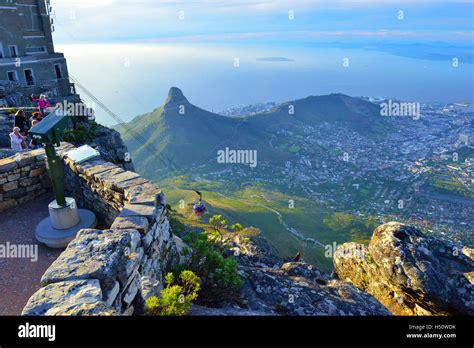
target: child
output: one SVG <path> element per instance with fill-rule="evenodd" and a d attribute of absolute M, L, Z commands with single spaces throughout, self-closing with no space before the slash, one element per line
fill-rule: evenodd
<path fill-rule="evenodd" d="M 42 118 L 39 112 L 33 112 L 32 115 L 31 119 L 30 117 L 30 122 L 33 127 L 33 123 L 35 120 L 38 124 L 42 119 Z"/>
<path fill-rule="evenodd" d="M 42 117 L 46 116 L 45 115 L 45 109 L 49 108 L 51 105 L 51 103 L 47 100 L 45 95 L 40 95 L 40 98 L 38 99 L 35 98 L 33 94 L 30 99 L 36 104 Z"/>
<path fill-rule="evenodd" d="M 32 149 L 38 149 L 42 147 L 40 142 L 38 142 L 38 140 L 34 138 L 32 138 L 32 139 L 29 146 Z M 38 124 L 40 122 L 37 120 L 33 120 L 32 123 L 32 128 Z"/>
<path fill-rule="evenodd" d="M 14 127 L 13 132 L 9 134 L 11 142 L 11 146 L 12 150 L 21 152 L 23 149 L 22 143 L 25 141 L 26 137 L 22 136 L 20 133 L 20 128 L 18 127 Z"/>

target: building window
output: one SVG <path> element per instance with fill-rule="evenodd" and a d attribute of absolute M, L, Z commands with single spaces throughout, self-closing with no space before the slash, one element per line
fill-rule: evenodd
<path fill-rule="evenodd" d="M 1 41 L 0 44 L 0 59 L 3 58 L 5 58 L 3 50 L 3 45 Z"/>
<path fill-rule="evenodd" d="M 9 81 L 16 82 L 19 80 L 17 71 L 8 71 L 7 74 L 7 78 Z"/>
<path fill-rule="evenodd" d="M 46 47 L 27 47 L 26 49 L 26 53 L 27 55 L 34 54 L 43 53 L 47 53 Z"/>
<path fill-rule="evenodd" d="M 31 69 L 25 69 L 24 72 L 27 86 L 33 86 L 35 85 L 34 78 L 33 70 Z"/>
<path fill-rule="evenodd" d="M 55 64 L 54 67 L 57 80 L 58 79 L 59 79 L 63 78 L 62 74 L 61 65 L 62 64 Z"/>
<path fill-rule="evenodd" d="M 11 45 L 9 46 L 10 50 L 10 55 L 13 59 L 14 58 L 18 57 L 18 53 L 17 46 L 15 45 Z"/>

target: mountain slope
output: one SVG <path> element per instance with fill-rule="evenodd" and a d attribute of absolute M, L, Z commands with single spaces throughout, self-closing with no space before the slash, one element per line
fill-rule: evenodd
<path fill-rule="evenodd" d="M 285 103 L 273 109 L 266 113 L 252 117 L 251 122 L 258 127 L 263 127 L 268 131 L 277 130 L 282 127 L 292 129 L 299 125 L 315 126 L 322 122 L 339 123 L 365 135 L 376 135 L 379 130 L 383 130 L 384 123 L 380 115 L 380 110 L 378 106 L 366 101 L 341 94 L 333 94 L 324 96 L 312 96 L 291 102 Z"/>
<path fill-rule="evenodd" d="M 182 171 L 185 167 L 205 164 L 209 161 L 216 161 L 217 151 L 228 147 L 234 149 L 259 149 L 264 153 L 270 150 L 265 148 L 266 136 L 256 129 L 251 129 L 246 121 L 222 116 L 206 111 L 195 106 L 188 101 L 179 89 L 171 88 L 165 104 L 151 113 L 139 116 L 126 125 L 122 125 L 119 130 L 129 147 L 134 159 L 142 173 L 159 170 Z"/>
<path fill-rule="evenodd" d="M 301 130 L 305 126 L 315 126 L 323 122 L 339 124 L 365 134 L 377 135 L 384 127 L 377 106 L 368 102 L 340 94 L 307 98 L 283 104 L 263 114 L 239 118 L 226 117 L 206 111 L 190 103 L 179 88 L 172 87 L 165 104 L 150 113 L 139 116 L 127 124 L 119 126 L 119 130 L 130 150 L 138 169 L 145 177 L 152 178 L 181 174 L 190 168 L 205 165 L 213 167 L 217 166 L 217 152 L 226 148 L 237 150 L 257 150 L 259 163 L 283 162 L 289 158 L 289 154 L 272 146 L 272 140 L 280 130 L 293 131 Z"/>

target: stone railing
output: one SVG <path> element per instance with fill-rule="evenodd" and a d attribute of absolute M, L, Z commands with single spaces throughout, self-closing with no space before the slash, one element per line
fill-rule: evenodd
<path fill-rule="evenodd" d="M 158 201 L 158 197 L 161 197 L 161 190 L 160 190 L 134 172 L 126 171 L 116 165 L 101 158 L 91 160 L 78 166 L 69 159 L 65 157 L 64 161 L 65 187 L 67 195 L 76 199 L 79 206 L 93 211 L 98 215 L 100 225 L 110 227 L 118 216 L 133 194 L 132 190 L 140 185 L 140 189 L 146 190 L 147 196 Z M 74 148 L 72 145 L 66 144 L 58 151 L 61 157 L 68 151 Z"/>
<path fill-rule="evenodd" d="M 23 311 L 23 315 L 122 315 L 143 314 L 145 299 L 161 292 L 164 275 L 178 265 L 187 262 L 182 249 L 186 248 L 181 240 L 172 234 L 165 206 L 165 199 L 161 190 L 135 173 L 124 170 L 113 164 L 100 159 L 91 160 L 82 164 L 77 164 L 65 157 L 66 187 L 70 196 L 76 198 L 79 206 L 88 208 L 97 213 L 102 224 L 109 226 L 104 230 L 95 229 L 81 230 L 67 248 L 43 275 L 41 282 L 43 287 L 31 297 Z M 59 152 L 64 159 L 64 153 L 74 147 L 65 144 Z"/>
<path fill-rule="evenodd" d="M 45 155 L 43 149 L 31 151 L 17 154 L 16 156 L 0 159 L 0 212 L 17 206 L 33 200 L 38 197 L 50 191 L 51 184 L 46 172 Z"/>

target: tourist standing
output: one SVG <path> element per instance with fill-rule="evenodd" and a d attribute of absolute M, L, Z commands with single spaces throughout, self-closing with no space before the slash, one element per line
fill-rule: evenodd
<path fill-rule="evenodd" d="M 11 147 L 12 150 L 20 152 L 24 150 L 22 145 L 25 141 L 26 139 L 27 138 L 20 133 L 20 128 L 15 126 L 12 133 L 10 133 Z"/>
<path fill-rule="evenodd" d="M 28 135 L 27 134 L 28 129 L 27 120 L 25 113 L 23 110 L 19 110 L 15 115 L 14 120 L 14 127 L 18 127 L 20 129 L 20 133 L 24 136 Z"/>
<path fill-rule="evenodd" d="M 40 95 L 39 99 L 36 99 L 34 95 L 32 95 L 30 99 L 36 104 L 42 117 L 46 116 L 45 115 L 45 110 L 51 106 L 51 104 L 47 99 L 45 95 Z"/>

